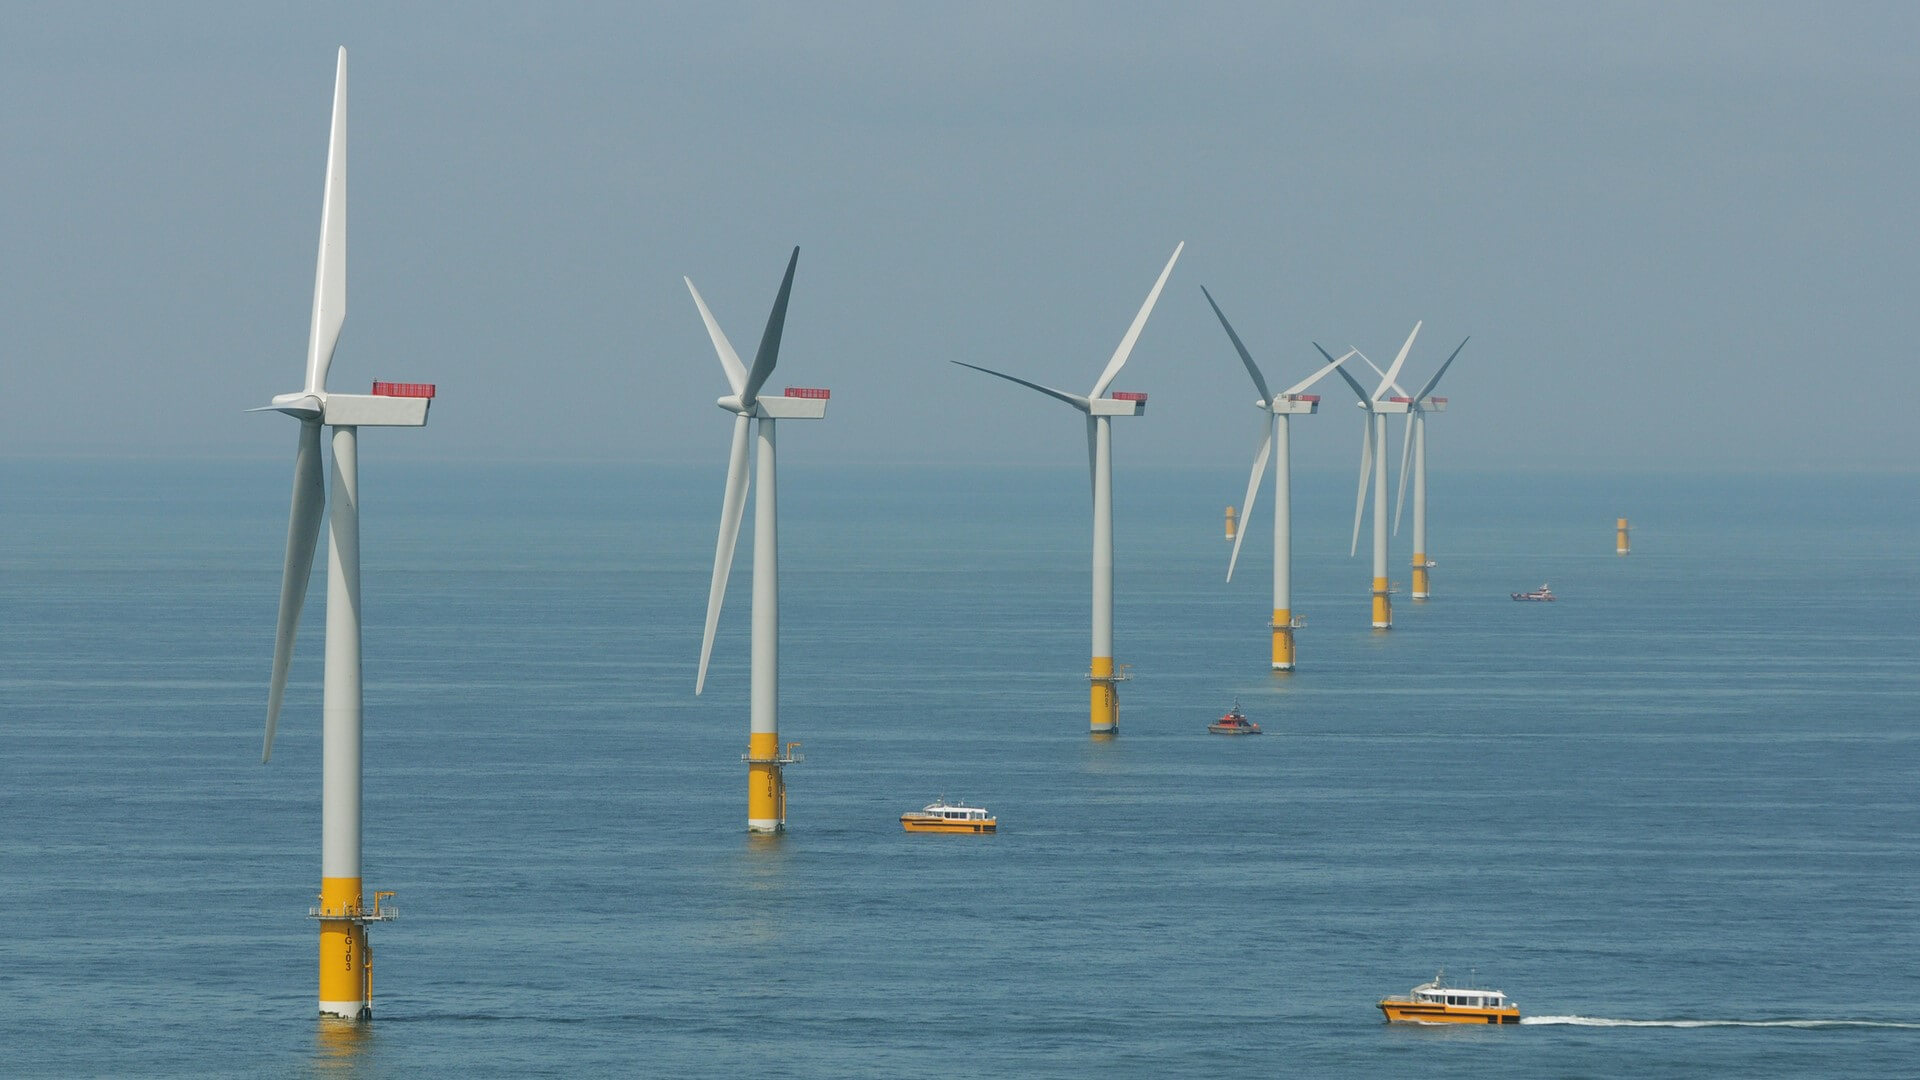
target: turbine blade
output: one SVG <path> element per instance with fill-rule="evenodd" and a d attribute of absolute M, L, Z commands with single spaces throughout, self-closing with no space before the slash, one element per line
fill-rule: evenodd
<path fill-rule="evenodd" d="M 1252 378 L 1262 399 L 1272 405 L 1272 397 L 1262 375 L 1246 347 L 1206 288 L 1202 286 L 1203 293 L 1226 332 Z"/>
<path fill-rule="evenodd" d="M 1316 341 L 1315 347 L 1329 362 L 1329 367 L 1341 376 L 1346 383 L 1353 389 L 1360 401 L 1370 407 L 1372 399 L 1354 377 L 1322 347 Z M 1351 350 L 1342 360 L 1358 354 L 1357 350 Z"/>
<path fill-rule="evenodd" d="M 302 422 L 297 447 L 291 505 L 262 756 L 263 764 L 270 760 L 298 624 L 309 582 L 325 504 L 325 494 L 320 440 L 321 424 L 317 419 Z"/>
<path fill-rule="evenodd" d="M 750 406 L 775 367 L 780 346 L 799 250 L 797 245 L 793 250 L 752 366 L 741 394 L 742 403 Z"/>
<path fill-rule="evenodd" d="M 1088 398 L 1062 391 L 994 370 L 959 361 L 949 361 L 957 365 L 999 377 L 1037 391 L 1071 405 L 1086 413 L 1090 408 Z"/>
<path fill-rule="evenodd" d="M 1125 363 L 1134 347 L 1184 246 L 1182 241 L 1177 246 L 1155 283 L 1124 337 L 1088 396 L 1093 399 L 1102 396 Z"/>
<path fill-rule="evenodd" d="M 1377 399 L 1383 395 L 1389 387 L 1404 394 L 1404 390 L 1400 388 L 1395 380 L 1405 361 L 1416 336 L 1421 328 L 1422 322 L 1417 322 L 1392 365 L 1385 374 L 1381 384 L 1373 396 Z"/>
<path fill-rule="evenodd" d="M 1457 347 L 1429 381 L 1414 398 L 1415 402 L 1423 400 L 1433 391 L 1448 368 L 1464 347 L 1470 336 Z"/>
<path fill-rule="evenodd" d="M 1413 442 L 1413 426 L 1415 422 L 1416 411 L 1409 409 L 1403 436 L 1403 453 L 1400 468 L 1393 526 L 1393 535 L 1397 536 L 1407 484 L 1408 463 Z"/>
<path fill-rule="evenodd" d="M 328 371 L 339 339 L 346 312 L 345 270 L 346 266 L 346 159 L 347 85 L 346 52 L 343 46 L 338 53 L 336 77 L 310 331 L 305 390 L 309 394 L 324 393 Z"/>
<path fill-rule="evenodd" d="M 689 278 L 683 277 L 702 318 L 723 368 L 732 392 L 737 395 L 741 394 L 745 386 L 747 373 L 735 350 L 705 303 L 703 298 Z"/>
<path fill-rule="evenodd" d="M 750 417 L 744 414 L 736 414 L 723 499 L 723 503 L 696 685 L 696 696 L 702 692 L 743 515 L 750 474 L 748 463 Z"/>
<path fill-rule="evenodd" d="M 1271 454 L 1273 442 L 1273 419 L 1270 414 L 1262 418 L 1264 430 L 1262 440 L 1255 456 L 1248 486 L 1238 518 L 1241 525 L 1237 528 L 1226 580 L 1231 581 L 1242 541 L 1252 520 L 1251 516 L 1257 500 L 1258 490 Z"/>
<path fill-rule="evenodd" d="M 1384 381 L 1393 389 L 1404 395 L 1404 389 L 1388 378 L 1387 373 L 1364 354 L 1355 349 L 1354 353 L 1363 361 L 1376 377 Z"/>
<path fill-rule="evenodd" d="M 1095 494 L 1097 482 L 1098 421 L 1090 414 L 1085 417 L 1089 467 L 1090 494 Z"/>
<path fill-rule="evenodd" d="M 1353 537 L 1350 549 L 1350 558 L 1357 554 L 1357 541 L 1366 501 L 1367 486 L 1374 460 L 1373 449 L 1373 433 L 1372 416 L 1370 412 L 1364 417 L 1363 438 L 1363 449 L 1361 460 L 1354 518 Z"/>
<path fill-rule="evenodd" d="M 1355 350 L 1350 350 L 1338 359 L 1329 359 L 1329 363 L 1325 365 L 1308 378 L 1296 384 L 1283 392 L 1282 397 L 1289 398 L 1302 392 L 1309 388 L 1327 375 L 1340 368 L 1343 363 L 1357 354 Z"/>

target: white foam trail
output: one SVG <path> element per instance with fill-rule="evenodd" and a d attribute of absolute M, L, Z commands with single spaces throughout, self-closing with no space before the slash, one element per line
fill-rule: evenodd
<path fill-rule="evenodd" d="M 1617 1019 L 1571 1015 L 1561 1016 L 1524 1016 L 1519 1022 L 1525 1025 L 1547 1025 L 1605 1027 L 1696 1028 L 1732 1027 L 1822 1029 L 1853 1028 L 1872 1028 L 1920 1030 L 1920 1023 L 1888 1021 L 1845 1019 L 1779 1019 L 1757 1020 L 1721 1019 L 1669 1019 L 1657 1020 Z"/>

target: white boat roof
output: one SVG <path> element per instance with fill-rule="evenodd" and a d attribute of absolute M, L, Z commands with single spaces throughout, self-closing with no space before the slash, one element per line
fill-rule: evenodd
<path fill-rule="evenodd" d="M 931 813 L 946 811 L 958 811 L 975 812 L 983 814 L 989 813 L 986 808 L 947 803 L 943 799 L 927 805 L 922 812 Z"/>
<path fill-rule="evenodd" d="M 1413 988 L 1412 993 L 1464 994 L 1505 997 L 1504 992 L 1497 989 L 1466 987 L 1453 987 L 1445 986 L 1435 982 L 1427 982 Z"/>

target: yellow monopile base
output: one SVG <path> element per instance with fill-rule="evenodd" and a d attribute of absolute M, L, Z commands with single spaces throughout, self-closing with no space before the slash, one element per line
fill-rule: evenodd
<path fill-rule="evenodd" d="M 1118 699 L 1114 663 L 1112 657 L 1095 657 L 1091 659 L 1090 730 L 1093 735 L 1112 735 L 1118 732 Z"/>
<path fill-rule="evenodd" d="M 1412 558 L 1412 571 L 1411 594 L 1414 599 L 1420 600 L 1429 598 L 1429 580 L 1426 555 L 1422 552 L 1416 552 Z"/>
<path fill-rule="evenodd" d="M 1275 609 L 1273 613 L 1272 630 L 1272 670 L 1281 671 L 1290 671 L 1294 669 L 1295 657 L 1295 645 L 1290 609 Z"/>
<path fill-rule="evenodd" d="M 1236 510 L 1232 505 L 1225 508 L 1225 539 L 1230 541 L 1234 539 L 1236 534 Z"/>
<path fill-rule="evenodd" d="M 361 878 L 323 878 L 320 900 L 321 914 L 319 950 L 319 1008 L 322 1015 L 354 1020 L 371 1019 L 370 996 L 371 964 L 365 925 L 349 919 L 328 919 L 326 915 L 358 916 L 361 912 Z"/>
<path fill-rule="evenodd" d="M 1375 629 L 1386 629 L 1392 627 L 1391 602 L 1389 592 L 1389 583 L 1387 577 L 1374 578 L 1372 612 L 1372 624 Z"/>
<path fill-rule="evenodd" d="M 777 733 L 750 733 L 748 754 L 749 766 L 749 815 L 748 828 L 750 832 L 770 833 L 783 831 L 785 824 L 785 802 L 784 779 L 781 767 Z"/>
<path fill-rule="evenodd" d="M 1624 555 L 1630 553 L 1629 529 L 1628 518 L 1618 518 L 1616 529 L 1616 554 Z"/>

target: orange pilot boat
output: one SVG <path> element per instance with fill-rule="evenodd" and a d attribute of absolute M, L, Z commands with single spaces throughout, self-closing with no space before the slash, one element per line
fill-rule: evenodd
<path fill-rule="evenodd" d="M 1388 1022 L 1423 1024 L 1457 1023 L 1464 1024 L 1516 1024 L 1521 1019 L 1518 1007 L 1502 991 L 1446 986 L 1443 969 L 1430 982 L 1414 987 L 1406 998 L 1389 997 L 1377 1003 Z"/>
<path fill-rule="evenodd" d="M 1229 735 L 1243 735 L 1260 734 L 1261 730 L 1258 724 L 1248 720 L 1242 712 L 1236 700 L 1229 712 L 1208 726 L 1208 730 L 1213 733 Z"/>
<path fill-rule="evenodd" d="M 997 831 L 997 820 L 987 809 L 946 803 L 943 797 L 920 810 L 902 814 L 900 820 L 904 830 L 908 832 L 953 833 L 993 833 Z"/>

